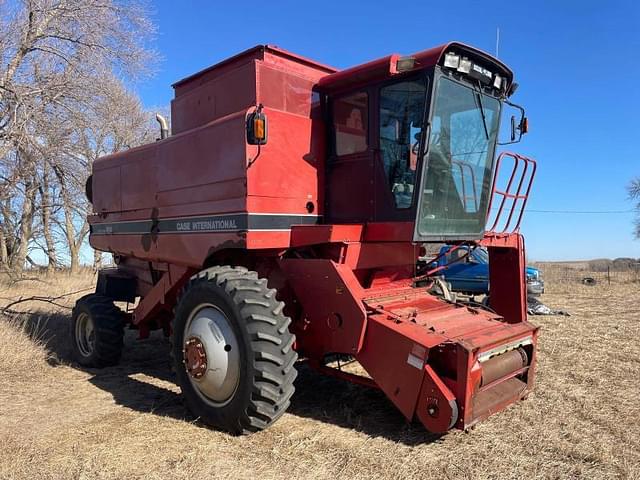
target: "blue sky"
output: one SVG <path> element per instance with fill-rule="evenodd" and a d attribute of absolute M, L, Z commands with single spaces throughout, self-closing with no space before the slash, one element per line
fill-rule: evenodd
<path fill-rule="evenodd" d="M 530 132 L 514 150 L 539 160 L 538 174 L 523 225 L 529 259 L 542 260 L 629 256 L 640 257 L 640 242 L 632 238 L 633 213 L 547 213 L 541 211 L 629 211 L 632 207 L 624 188 L 633 176 L 640 176 L 640 160 L 635 143 L 640 140 L 640 3 L 629 1 L 446 2 L 332 1 L 317 2 L 283 1 L 260 2 L 155 1 L 155 20 L 159 30 L 156 46 L 163 56 L 157 76 L 136 87 L 146 106 L 166 106 L 172 97 L 170 83 L 256 44 L 271 43 L 341 69 L 395 52 L 408 54 L 456 39 L 495 54 L 496 28 L 500 28 L 499 58 L 513 69 L 520 87 L 513 100 L 525 106 L 530 120 Z"/>

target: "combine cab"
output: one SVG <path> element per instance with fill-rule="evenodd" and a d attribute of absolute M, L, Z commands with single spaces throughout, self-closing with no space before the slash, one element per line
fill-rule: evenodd
<path fill-rule="evenodd" d="M 523 240 L 518 228 L 535 169 L 534 161 L 511 153 L 495 157 L 501 110 L 516 88 L 510 68 L 485 53 L 457 42 L 407 56 L 392 55 L 341 72 L 269 45 L 256 47 L 174 84 L 171 136 L 164 126 L 160 141 L 97 160 L 89 183 L 94 213 L 90 218 L 92 247 L 113 254 L 117 267 L 100 271 L 96 292 L 79 300 L 73 312 L 73 345 L 80 364 L 97 367 L 116 363 L 120 357 L 124 326 L 137 329 L 142 339 L 158 328 L 171 337 L 175 376 L 191 411 L 209 425 L 239 434 L 266 428 L 285 412 L 293 393 L 297 359 L 303 359 L 322 372 L 381 389 L 408 420 L 419 420 L 431 433 L 466 428 L 524 397 L 533 387 L 537 329 L 527 322 Z M 483 308 L 452 302 L 432 275 L 417 276 L 415 266 L 427 242 L 444 242 L 470 250 L 482 244 L 490 255 L 491 306 Z M 359 376 L 331 367 L 332 358 L 355 358 L 368 374 Z M 512 118 L 512 141 L 527 131 L 525 113 L 518 121 Z M 499 184 L 498 164 L 511 163 L 504 187 Z M 124 312 L 114 302 L 136 305 Z"/>

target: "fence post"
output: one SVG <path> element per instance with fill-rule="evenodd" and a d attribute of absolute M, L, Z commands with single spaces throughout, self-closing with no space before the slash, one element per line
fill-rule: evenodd
<path fill-rule="evenodd" d="M 607 266 L 607 276 L 608 284 L 610 287 L 611 283 L 610 268 L 610 267 L 611 266 Z"/>

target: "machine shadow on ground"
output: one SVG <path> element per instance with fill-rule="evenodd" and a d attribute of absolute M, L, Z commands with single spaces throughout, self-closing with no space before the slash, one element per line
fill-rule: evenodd
<path fill-rule="evenodd" d="M 151 413 L 198 424 L 185 407 L 175 385 L 169 358 L 169 340 L 158 331 L 145 340 L 138 340 L 136 331 L 126 330 L 123 356 L 118 366 L 101 369 L 84 368 L 73 362 L 70 344 L 70 315 L 38 311 L 25 316 L 25 326 L 31 335 L 42 340 L 51 355 L 50 363 L 54 366 L 66 365 L 91 375 L 88 381 L 97 387 L 110 393 L 117 404 L 142 413 Z M 312 370 L 304 361 L 297 364 L 299 374 L 295 384 L 296 390 L 287 413 L 303 418 L 307 418 L 353 430 L 375 437 L 382 437 L 408 445 L 417 445 L 438 441 L 442 436 L 430 434 L 420 424 L 409 424 L 380 391 L 322 375 Z"/>

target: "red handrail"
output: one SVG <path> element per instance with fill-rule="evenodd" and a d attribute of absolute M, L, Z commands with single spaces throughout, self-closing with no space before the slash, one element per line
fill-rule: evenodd
<path fill-rule="evenodd" d="M 523 215 L 536 171 L 537 167 L 536 161 L 527 157 L 511 152 L 503 152 L 498 156 L 492 187 L 492 193 L 490 199 L 487 216 L 487 222 L 489 221 L 496 196 L 501 196 L 500 204 L 491 227 L 486 229 L 486 232 L 490 234 L 498 234 L 513 233 L 519 230 Z M 514 161 L 513 168 L 506 187 L 504 190 L 498 190 L 497 186 L 501 165 L 505 157 L 511 157 Z M 507 217 L 506 222 L 501 230 L 497 228 L 501 223 L 506 204 L 509 199 L 513 200 L 512 204 Z M 516 214 L 516 207 L 521 200 L 521 207 L 518 214 Z M 517 174 L 522 164 L 522 169 L 519 180 Z M 516 217 L 515 225 L 511 228 L 512 223 L 514 220 L 514 213 Z M 512 191 L 514 184 L 518 184 L 514 191 Z"/>

